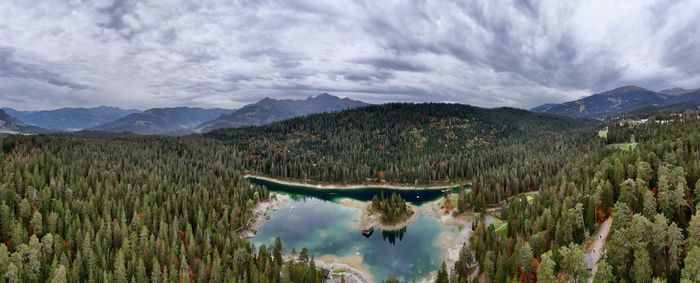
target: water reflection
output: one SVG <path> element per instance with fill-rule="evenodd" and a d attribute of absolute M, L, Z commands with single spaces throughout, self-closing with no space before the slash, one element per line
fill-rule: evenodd
<path fill-rule="evenodd" d="M 406 226 L 402 228 L 397 230 L 382 230 L 382 236 L 383 240 L 387 241 L 393 246 L 395 246 L 397 241 L 401 241 L 406 233 L 407 229 L 408 226 Z"/>
<path fill-rule="evenodd" d="M 252 177 L 247 177 L 248 181 L 253 184 L 267 187 L 270 191 L 279 192 L 283 192 L 294 196 L 294 200 L 303 200 L 309 197 L 330 201 L 336 201 L 342 198 L 348 198 L 361 201 L 369 201 L 376 195 L 384 194 L 389 195 L 396 193 L 409 202 L 418 205 L 438 199 L 444 195 L 446 191 L 431 189 L 394 189 L 370 187 L 354 189 L 322 189 L 311 187 L 292 185 L 286 185 Z M 451 192 L 456 192 L 464 188 L 469 188 L 469 184 L 463 186 L 459 186 L 449 190 Z"/>
<path fill-rule="evenodd" d="M 407 227 L 397 230 L 387 230 L 375 229 L 369 238 L 362 235 L 359 227 L 353 225 L 359 217 L 359 209 L 342 206 L 338 201 L 344 197 L 368 202 L 376 194 L 381 194 L 381 190 L 369 189 L 339 190 L 315 189 L 282 185 L 250 179 L 251 183 L 267 186 L 270 191 L 291 196 L 291 201 L 283 202 L 278 209 L 269 212 L 271 217 L 260 226 L 255 237 L 251 241 L 258 247 L 263 244 L 271 244 L 277 236 L 282 239 L 287 253 L 293 249 L 299 251 L 306 246 L 314 257 L 328 256 L 343 258 L 354 257 L 359 259 L 359 264 L 364 265 L 379 283 L 390 275 L 398 276 L 402 281 L 420 280 L 439 267 L 441 260 L 440 250 L 434 245 L 440 234 L 447 232 L 455 232 L 455 228 L 441 225 L 437 219 L 429 215 L 420 214 L 415 221 L 411 222 L 411 233 L 407 233 Z M 420 200 L 420 204 L 443 195 L 441 191 L 415 190 L 400 192 L 408 194 L 402 196 Z M 397 191 L 385 189 L 389 193 Z"/>

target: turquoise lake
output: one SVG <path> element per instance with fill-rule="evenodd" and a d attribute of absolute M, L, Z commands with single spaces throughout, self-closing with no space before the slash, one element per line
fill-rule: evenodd
<path fill-rule="evenodd" d="M 278 211 L 269 211 L 270 218 L 261 225 L 252 241 L 254 245 L 270 245 L 277 236 L 281 238 L 288 254 L 293 248 L 299 251 L 305 246 L 316 258 L 329 255 L 338 258 L 351 256 L 360 257 L 364 267 L 368 269 L 378 283 L 392 274 L 402 280 L 418 280 L 428 276 L 431 272 L 437 270 L 441 263 L 441 253 L 437 243 L 438 238 L 442 233 L 457 232 L 457 227 L 442 225 L 434 216 L 423 213 L 413 222 L 403 229 L 396 231 L 384 231 L 376 229 L 370 237 L 364 237 L 354 223 L 359 217 L 359 209 L 342 206 L 339 201 L 344 198 L 367 201 L 375 194 L 381 193 L 380 189 L 358 189 L 339 191 L 330 191 L 283 185 L 250 178 L 251 183 L 265 185 L 272 192 L 289 195 L 291 200 L 282 203 Z M 423 205 L 428 201 L 435 200 L 443 195 L 441 191 L 429 190 L 400 191 L 389 189 L 383 189 L 384 193 L 403 192 L 402 196 L 417 205 Z"/>

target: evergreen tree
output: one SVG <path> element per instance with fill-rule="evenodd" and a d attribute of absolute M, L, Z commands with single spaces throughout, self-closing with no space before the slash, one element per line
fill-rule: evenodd
<path fill-rule="evenodd" d="M 593 281 L 595 283 L 602 283 L 613 282 L 615 281 L 615 277 L 613 274 L 612 268 L 607 262 L 605 259 L 601 259 L 597 264 L 597 268 L 596 273 L 594 276 Z"/>
<path fill-rule="evenodd" d="M 441 265 L 440 269 L 437 274 L 436 281 L 434 282 L 439 283 L 449 283 L 449 279 L 445 262 L 443 261 Z"/>
<path fill-rule="evenodd" d="M 688 233 L 687 244 L 688 248 L 691 249 L 695 246 L 700 246 L 700 210 L 694 214 L 691 219 L 691 220 L 688 225 L 687 229 Z"/>
<path fill-rule="evenodd" d="M 556 277 L 555 274 L 555 263 L 552 257 L 551 259 L 552 255 L 551 251 L 541 255 L 541 261 L 537 271 L 537 281 L 544 283 L 550 283 L 555 282 Z"/>
<path fill-rule="evenodd" d="M 652 281 L 652 273 L 649 254 L 645 248 L 640 247 L 635 250 L 634 255 L 634 259 L 633 264 L 631 270 L 631 278 L 633 278 L 634 282 L 638 282 L 643 283 Z"/>
<path fill-rule="evenodd" d="M 685 260 L 685 266 L 682 272 L 682 278 L 689 281 L 694 282 L 700 282 L 700 247 L 694 246 L 689 252 Z"/>
<path fill-rule="evenodd" d="M 584 253 L 581 247 L 576 244 L 572 243 L 568 246 L 560 248 L 560 253 L 562 257 L 561 266 L 561 270 L 569 274 L 571 279 L 576 282 L 585 282 L 588 278 L 590 274 L 588 267 L 584 259 Z"/>
<path fill-rule="evenodd" d="M 64 266 L 63 265 L 59 265 L 55 270 L 53 274 L 51 279 L 51 283 L 63 283 L 67 282 L 66 275 L 66 271 Z"/>
<path fill-rule="evenodd" d="M 472 265 L 473 257 L 465 242 L 460 249 L 459 258 L 455 263 L 453 269 L 453 273 L 456 277 L 457 282 L 464 282 L 468 279 L 469 275 L 468 268 Z"/>

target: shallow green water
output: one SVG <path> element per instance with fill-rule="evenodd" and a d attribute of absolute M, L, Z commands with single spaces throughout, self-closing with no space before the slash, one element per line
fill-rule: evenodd
<path fill-rule="evenodd" d="M 457 227 L 441 225 L 437 219 L 422 212 L 416 221 L 399 231 L 384 231 L 377 229 L 368 239 L 355 227 L 351 224 L 358 218 L 359 210 L 342 206 L 337 202 L 345 197 L 367 201 L 371 196 L 367 197 L 365 192 L 348 195 L 338 191 L 334 194 L 320 193 L 316 190 L 308 190 L 276 184 L 268 187 L 272 192 L 283 193 L 291 196 L 293 200 L 283 203 L 278 211 L 270 211 L 271 219 L 263 223 L 252 241 L 257 246 L 263 244 L 270 245 L 277 236 L 281 237 L 287 253 L 293 248 L 299 251 L 306 246 L 314 256 L 331 255 L 339 257 L 359 255 L 364 263 L 378 282 L 393 274 L 403 280 L 422 279 L 440 267 L 441 257 L 437 242 L 440 233 L 457 232 Z M 415 202 L 422 203 L 442 197 L 442 192 L 436 191 L 440 194 L 413 195 Z M 361 189 L 370 193 L 372 189 Z"/>

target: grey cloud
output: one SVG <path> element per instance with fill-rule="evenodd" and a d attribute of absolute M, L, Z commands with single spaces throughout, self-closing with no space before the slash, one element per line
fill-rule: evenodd
<path fill-rule="evenodd" d="M 358 72 L 356 73 L 351 73 L 343 75 L 343 79 L 355 82 L 372 83 L 382 83 L 395 77 L 391 72 L 384 72 L 362 73 Z"/>
<path fill-rule="evenodd" d="M 390 58 L 372 58 L 357 60 L 356 62 L 360 64 L 368 65 L 372 66 L 377 69 L 383 69 L 399 71 L 420 72 L 429 71 L 428 67 L 423 64 L 411 62 L 407 60 L 401 60 L 394 58 Z"/>
<path fill-rule="evenodd" d="M 87 86 L 79 84 L 64 80 L 56 78 L 51 78 L 49 79 L 48 79 L 47 83 L 57 86 L 62 87 L 67 87 L 74 90 L 84 90 L 88 88 Z"/>
<path fill-rule="evenodd" d="M 132 38 L 138 31 L 132 28 L 125 20 L 125 16 L 130 15 L 135 17 L 133 10 L 137 2 L 130 0 L 113 0 L 112 4 L 105 8 L 99 10 L 106 15 L 106 21 L 98 23 L 97 24 L 103 28 L 115 30 L 127 38 Z"/>
<path fill-rule="evenodd" d="M 0 77 L 13 78 L 27 79 L 50 84 L 56 86 L 69 88 L 73 90 L 83 90 L 88 88 L 88 86 L 67 80 L 63 78 L 58 74 L 44 69 L 40 66 L 35 64 L 21 62 L 15 58 L 14 50 L 10 48 L 0 48 Z"/>
<path fill-rule="evenodd" d="M 608 0 L 571 1 L 515 0 L 493 1 L 429 1 L 415 0 L 394 2 L 350 0 L 327 1 L 283 0 L 247 1 L 203 0 L 147 1 L 113 0 L 109 5 L 48 1 L 34 5 L 21 1 L 0 1 L 0 12 L 13 11 L 27 16 L 0 19 L 0 37 L 3 41 L 0 51 L 0 93 L 14 93 L 3 100 L 20 107 L 42 102 L 40 96 L 51 96 L 51 104 L 64 106 L 101 102 L 140 108 L 199 104 L 208 106 L 237 107 L 264 97 L 303 97 L 320 92 L 338 93 L 375 102 L 388 101 L 452 101 L 487 106 L 505 105 L 528 108 L 539 102 L 568 100 L 621 85 L 631 83 L 654 89 L 676 85 L 689 88 L 700 86 L 700 37 L 697 28 L 700 24 L 700 7 L 691 1 L 642 0 L 606 9 Z M 24 103 L 17 95 L 27 95 Z"/>
<path fill-rule="evenodd" d="M 668 51 L 663 58 L 664 63 L 675 68 L 685 74 L 694 75 L 700 74 L 700 33 L 698 23 L 692 23 L 674 33 L 666 44 L 666 48 Z"/>

